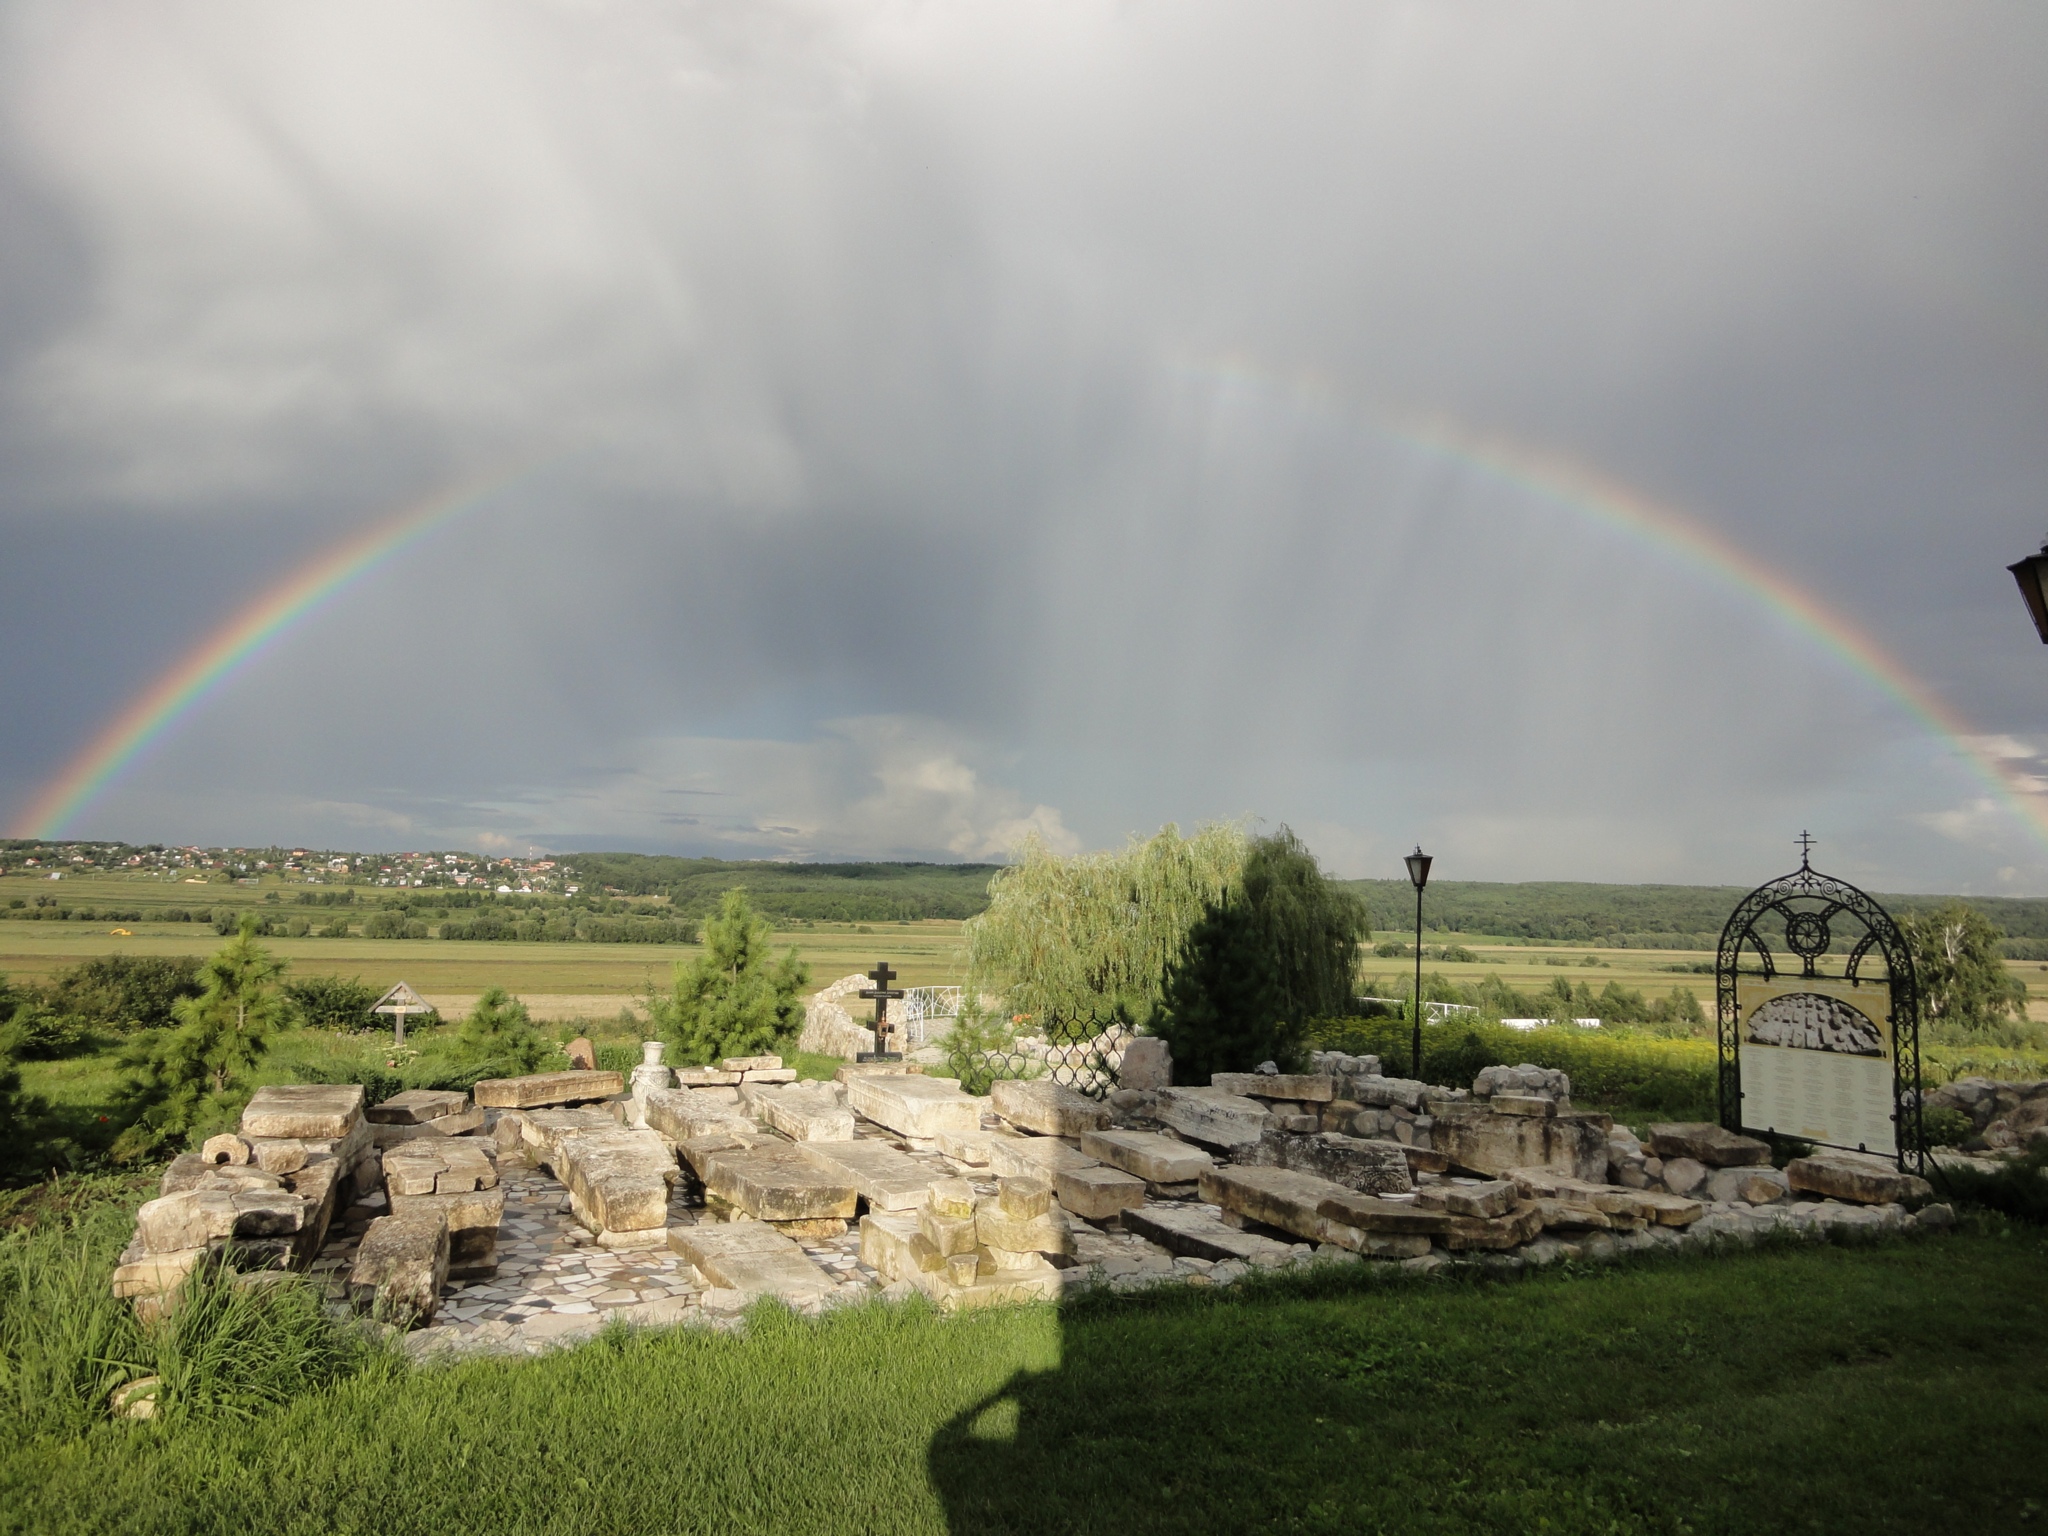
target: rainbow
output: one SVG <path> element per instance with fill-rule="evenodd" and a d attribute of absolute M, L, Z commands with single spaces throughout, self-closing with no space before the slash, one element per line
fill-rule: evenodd
<path fill-rule="evenodd" d="M 1949 749 L 2048 847 L 2048 802 L 2030 779 L 1985 745 L 1970 723 L 1851 620 L 1705 523 L 1583 463 L 1438 414 L 1369 412 L 1353 405 L 1327 383 L 1311 375 L 1280 376 L 1240 355 L 1200 365 L 1197 371 L 1339 414 L 1357 414 L 1369 428 L 1410 448 L 1458 464 L 1634 538 L 1760 602 L 1893 700 Z"/>
<path fill-rule="evenodd" d="M 289 628 L 318 610 L 342 590 L 529 473 L 523 468 L 473 478 L 432 496 L 319 554 L 238 611 L 133 699 L 34 798 L 16 821 L 13 837 L 55 839 L 129 765 Z"/>

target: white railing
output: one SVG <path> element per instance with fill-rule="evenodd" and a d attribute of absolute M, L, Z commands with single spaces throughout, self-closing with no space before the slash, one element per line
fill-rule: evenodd
<path fill-rule="evenodd" d="M 918 1049 L 926 1045 L 927 1025 L 934 1021 L 958 1019 L 964 991 L 959 986 L 908 987 L 898 1005 L 906 1049 Z"/>
<path fill-rule="evenodd" d="M 1450 1017 L 1460 1015 L 1478 1015 L 1481 1011 L 1478 1006 L 1424 1000 L 1425 1021 L 1439 1023 Z M 1408 999 L 1361 996 L 1357 1001 L 1387 1005 L 1404 1015 L 1409 1005 Z"/>

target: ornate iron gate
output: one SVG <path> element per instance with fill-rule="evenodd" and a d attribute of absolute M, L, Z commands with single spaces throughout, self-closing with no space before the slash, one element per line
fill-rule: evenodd
<path fill-rule="evenodd" d="M 963 1049 L 954 1054 L 950 1063 L 970 1092 L 987 1092 L 987 1084 L 997 1079 L 1047 1078 L 1100 1101 L 1118 1087 L 1121 1052 L 1109 1053 L 1129 1032 L 1128 1021 L 1115 1012 L 1103 1017 L 1095 1014 L 1049 1015 L 1042 1028 L 1019 1038 L 1006 1049 Z"/>

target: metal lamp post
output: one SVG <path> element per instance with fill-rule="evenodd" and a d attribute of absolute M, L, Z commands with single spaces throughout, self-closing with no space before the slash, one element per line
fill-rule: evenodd
<path fill-rule="evenodd" d="M 1412 1076 L 1420 1081 L 1422 1069 L 1422 1031 L 1423 1003 L 1421 992 L 1423 895 L 1433 859 L 1422 852 L 1418 843 L 1414 852 L 1404 859 L 1416 893 L 1415 979 L 1413 1001 Z"/>
<path fill-rule="evenodd" d="M 2048 645 L 2048 545 L 2044 545 L 2041 553 L 2029 556 L 2007 568 L 2015 577 L 2036 628 L 2044 643 Z"/>

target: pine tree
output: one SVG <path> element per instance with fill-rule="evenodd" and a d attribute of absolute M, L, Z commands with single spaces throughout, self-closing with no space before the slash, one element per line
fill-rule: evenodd
<path fill-rule="evenodd" d="M 655 1025 L 673 1047 L 678 1065 L 707 1064 L 725 1056 L 777 1053 L 791 1044 L 801 1029 L 805 1010 L 801 994 L 811 975 L 792 946 L 779 960 L 770 953 L 773 925 L 754 911 L 743 889 L 728 890 L 717 913 L 704 924 L 704 953 L 676 966 L 670 995 L 649 999 Z"/>
<path fill-rule="evenodd" d="M 463 1022 L 457 1034 L 457 1048 L 475 1069 L 484 1069 L 480 1075 L 517 1076 L 535 1072 L 551 1050 L 532 1020 L 525 1004 L 501 987 L 487 988 Z"/>

